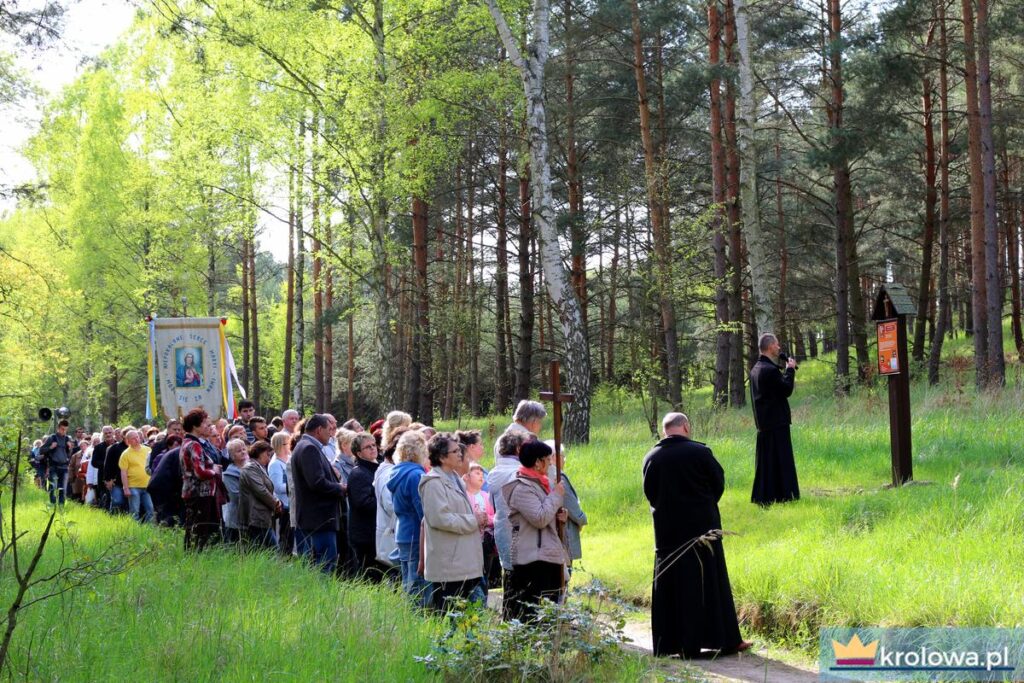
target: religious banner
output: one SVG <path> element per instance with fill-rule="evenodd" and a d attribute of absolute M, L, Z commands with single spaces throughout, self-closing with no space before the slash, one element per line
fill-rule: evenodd
<path fill-rule="evenodd" d="M 150 336 L 148 356 L 147 419 L 152 419 L 158 412 L 158 395 L 160 410 L 166 419 L 180 419 L 193 408 L 202 407 L 214 420 L 224 416 L 233 417 L 235 404 L 233 385 L 238 385 L 239 392 L 244 399 L 245 393 L 238 381 L 233 359 L 225 334 L 226 319 L 210 318 L 154 318 L 149 320 Z"/>
<path fill-rule="evenodd" d="M 882 375 L 892 375 L 901 373 L 898 355 L 898 321 L 893 319 L 877 321 L 878 372 Z"/>

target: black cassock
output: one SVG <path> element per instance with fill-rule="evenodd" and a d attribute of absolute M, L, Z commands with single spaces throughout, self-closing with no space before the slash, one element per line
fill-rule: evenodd
<path fill-rule="evenodd" d="M 717 503 L 724 490 L 724 471 L 707 446 L 681 436 L 669 436 L 658 443 L 646 456 L 643 463 L 643 486 L 653 514 L 656 546 L 655 570 L 652 595 L 653 654 L 660 656 L 678 654 L 690 658 L 699 656 L 701 649 L 731 650 L 742 643 L 721 540 L 712 541 L 709 546 L 699 543 L 685 552 L 680 551 L 694 539 L 713 529 L 722 529 Z"/>
<path fill-rule="evenodd" d="M 755 475 L 751 498 L 752 502 L 763 505 L 800 499 L 799 488 L 790 433 L 791 416 L 788 400 L 794 389 L 796 369 L 788 368 L 784 372 L 767 357 L 762 354 L 751 370 L 750 375 L 752 402 L 757 430 Z"/>

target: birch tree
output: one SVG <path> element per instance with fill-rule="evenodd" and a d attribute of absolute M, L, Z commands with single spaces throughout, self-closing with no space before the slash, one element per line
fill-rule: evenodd
<path fill-rule="evenodd" d="M 519 70 L 524 89 L 530 157 L 532 213 L 539 240 L 540 258 L 550 298 L 557 312 L 563 337 L 563 362 L 566 372 L 566 387 L 575 397 L 566 417 L 564 440 L 568 443 L 588 442 L 589 438 L 590 381 L 591 373 L 588 349 L 580 304 L 566 271 L 558 241 L 552 192 L 544 91 L 544 70 L 549 55 L 550 33 L 550 0 L 534 0 L 531 22 L 531 35 L 523 51 L 513 35 L 506 19 L 495 0 L 485 0 L 508 58 Z"/>

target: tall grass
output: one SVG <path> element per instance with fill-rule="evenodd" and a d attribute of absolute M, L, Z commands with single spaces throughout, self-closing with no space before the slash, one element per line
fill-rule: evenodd
<path fill-rule="evenodd" d="M 429 678 L 413 656 L 425 653 L 442 632 L 439 622 L 414 613 L 402 596 L 387 590 L 328 579 L 298 562 L 288 562 L 267 554 L 246 554 L 221 549 L 199 555 L 184 554 L 179 534 L 68 504 L 60 533 L 75 545 L 73 552 L 87 557 L 116 541 L 126 540 L 135 548 L 149 547 L 152 551 L 132 570 L 23 611 L 16 634 L 11 663 L 19 678 L 30 680 L 187 680 L 408 680 Z M 39 530 L 46 515 L 41 495 L 34 495 L 20 510 L 22 528 Z M 13 580 L 0 580 L 0 603 L 6 608 L 13 593 Z M 59 544 L 52 538 L 42 570 L 56 566 Z M 9 577 L 9 565 L 1 569 Z"/>
<path fill-rule="evenodd" d="M 442 620 L 413 609 L 405 596 L 390 588 L 329 578 L 301 562 L 266 553 L 244 553 L 222 547 L 199 555 L 183 553 L 181 534 L 68 503 L 41 564 L 40 575 L 57 567 L 63 549 L 69 557 L 87 558 L 116 543 L 132 554 L 146 548 L 144 559 L 127 573 L 106 577 L 63 596 L 35 604 L 21 613 L 10 657 L 12 678 L 23 680 L 106 681 L 240 681 L 272 680 L 407 681 L 439 678 L 414 658 L 430 653 L 450 628 Z M 588 671 L 587 680 L 650 680 L 651 659 L 633 654 Z M 29 554 L 48 514 L 42 492 L 26 491 L 19 509 L 19 528 L 32 530 L 21 548 Z M 16 589 L 9 561 L 0 568 L 0 608 L 7 610 Z"/>

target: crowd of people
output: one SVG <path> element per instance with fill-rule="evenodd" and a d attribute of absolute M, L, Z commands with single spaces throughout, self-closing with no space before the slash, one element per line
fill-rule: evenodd
<path fill-rule="evenodd" d="M 252 402 L 241 401 L 235 421 L 213 420 L 200 408 L 164 427 L 104 426 L 98 434 L 68 433 L 68 421 L 60 420 L 54 434 L 34 443 L 31 455 L 39 485 L 48 489 L 52 505 L 63 505 L 66 497 L 147 522 L 183 527 L 185 549 L 197 552 L 219 542 L 307 558 L 324 572 L 398 584 L 421 607 L 447 611 L 453 598 L 484 603 L 489 588 L 501 584 L 503 618 L 532 622 L 542 599 L 562 601 L 574 561 L 581 559 L 580 528 L 588 523 L 574 488 L 564 471 L 564 455 L 539 438 L 547 413 L 541 403 L 525 400 L 518 404 L 511 423 L 495 441 L 491 469 L 482 462 L 485 450 L 480 431 L 440 432 L 397 410 L 365 428 L 353 418 L 339 426 L 333 415 L 315 414 L 304 419 L 292 409 L 269 421 L 256 415 Z M 653 653 L 689 657 L 743 652 L 752 646 L 741 638 L 725 560 L 718 503 L 725 489 L 724 471 L 709 447 L 692 439 L 689 418 L 673 411 L 662 419 L 663 438 L 643 458 L 643 491 L 653 515 L 655 544 L 652 614 Z M 782 354 L 777 337 L 767 332 L 759 340 L 760 357 L 751 372 L 751 393 L 757 431 L 753 503 L 766 506 L 800 499 L 790 433 L 789 397 L 794 390 L 796 363 Z"/>
<path fill-rule="evenodd" d="M 503 587 L 503 614 L 509 619 L 531 620 L 541 599 L 562 600 L 574 560 L 581 559 L 580 528 L 588 522 L 569 478 L 556 479 L 554 444 L 538 439 L 547 413 L 538 401 L 520 401 L 511 423 L 494 444 L 495 466 L 485 467 L 483 435 L 474 429 L 443 433 L 396 410 L 365 428 L 354 418 L 340 425 L 331 414 L 315 414 L 303 419 L 295 409 L 268 420 L 256 415 L 252 402 L 241 401 L 235 421 L 213 420 L 201 408 L 159 427 L 105 426 L 93 435 L 79 428 L 70 436 L 68 420 L 60 420 L 54 433 L 34 443 L 31 454 L 38 485 L 48 490 L 52 504 L 63 505 L 66 498 L 150 523 L 183 528 L 185 549 L 198 552 L 219 543 L 304 557 L 328 574 L 399 583 L 419 606 L 445 611 L 453 598 L 484 603 L 489 587 Z"/>

